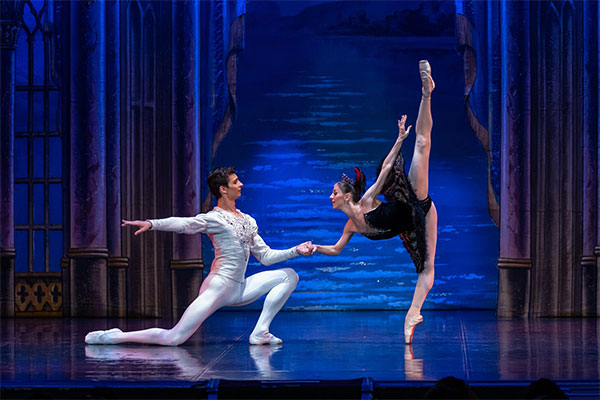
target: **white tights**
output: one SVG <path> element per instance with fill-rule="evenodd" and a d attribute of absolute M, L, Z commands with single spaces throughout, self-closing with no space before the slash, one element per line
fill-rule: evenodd
<path fill-rule="evenodd" d="M 205 319 L 224 306 L 240 306 L 248 304 L 267 294 L 259 319 L 251 335 L 267 335 L 273 318 L 282 307 L 298 283 L 298 276 L 296 272 L 289 268 L 274 270 L 264 271 L 251 276 L 241 283 L 216 274 L 209 274 L 202 284 L 198 297 L 190 304 L 177 324 L 172 329 L 152 328 L 138 331 L 126 332 L 112 332 L 105 335 L 106 344 L 115 344 L 127 342 L 173 346 L 182 345 L 201 325 Z"/>

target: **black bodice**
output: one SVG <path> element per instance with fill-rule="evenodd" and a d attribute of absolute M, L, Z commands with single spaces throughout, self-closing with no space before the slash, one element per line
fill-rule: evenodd
<path fill-rule="evenodd" d="M 381 203 L 378 207 L 364 215 L 365 222 L 373 231 L 362 234 L 370 240 L 379 240 L 388 239 L 413 229 L 412 216 L 411 208 L 408 204 L 400 202 L 392 202 L 388 203 Z"/>
<path fill-rule="evenodd" d="M 382 193 L 387 201 L 380 204 L 376 209 L 364 214 L 365 221 L 370 228 L 375 231 L 362 234 L 372 240 L 379 240 L 388 239 L 398 235 L 401 239 L 415 266 L 418 273 L 422 272 L 427 254 L 426 232 L 425 227 L 426 215 L 431 205 L 431 199 L 418 200 L 414 190 L 404 170 L 404 160 L 401 152 L 399 152 L 394 164 L 383 186 Z"/>

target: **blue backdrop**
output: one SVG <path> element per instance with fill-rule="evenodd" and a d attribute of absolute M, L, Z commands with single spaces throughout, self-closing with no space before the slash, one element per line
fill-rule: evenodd
<path fill-rule="evenodd" d="M 434 122 L 430 168 L 430 192 L 439 212 L 435 284 L 424 305 L 424 309 L 496 308 L 498 232 L 487 211 L 487 164 L 486 155 L 468 125 L 464 112 L 462 59 L 455 49 L 453 4 L 449 2 L 347 2 L 342 9 L 333 2 L 249 2 L 246 16 L 246 45 L 239 64 L 237 121 L 219 149 L 215 159 L 215 165 L 235 165 L 245 186 L 237 207 L 256 218 L 260 233 L 272 248 L 287 248 L 308 239 L 320 244 L 333 244 L 338 240 L 346 220 L 344 213 L 332 209 L 328 196 L 343 172 L 353 177 L 352 166 L 358 166 L 366 173 L 368 184 L 373 184 L 376 165 L 387 154 L 397 135 L 397 121 L 401 114 L 407 114 L 409 124 L 415 124 L 420 97 L 419 59 L 429 59 L 436 84 L 432 105 Z M 357 234 L 338 257 L 323 256 L 299 257 L 286 263 L 300 274 L 300 283 L 286 306 L 295 309 L 382 309 L 409 308 L 417 276 L 413 265 L 399 238 L 376 243 Z M 414 144 L 413 133 L 402 147 L 409 166 Z M 249 274 L 265 269 L 253 258 L 249 265 Z M 207 263 L 212 261 L 210 242 L 206 239 L 205 254 Z M 261 307 L 256 303 L 249 308 Z"/>

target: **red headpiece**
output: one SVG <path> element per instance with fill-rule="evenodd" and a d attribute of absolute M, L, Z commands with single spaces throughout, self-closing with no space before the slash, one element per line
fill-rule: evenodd
<path fill-rule="evenodd" d="M 355 167 L 354 167 L 356 174 L 356 178 L 355 182 L 358 182 L 359 181 L 361 176 L 361 172 L 359 168 Z"/>
<path fill-rule="evenodd" d="M 356 179 L 354 180 L 350 179 L 346 174 L 342 174 L 342 181 L 343 181 L 350 184 L 350 185 L 355 186 L 357 182 L 359 182 L 361 176 L 361 172 L 359 168 L 355 167 L 354 167 L 356 174 Z"/>

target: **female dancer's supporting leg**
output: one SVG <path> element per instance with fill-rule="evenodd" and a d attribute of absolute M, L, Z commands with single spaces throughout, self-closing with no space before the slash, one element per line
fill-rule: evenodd
<path fill-rule="evenodd" d="M 408 178 L 412 185 L 419 200 L 427 199 L 428 194 L 428 178 L 429 160 L 431 145 L 431 133 L 433 124 L 430 104 L 431 94 L 435 86 L 431 76 L 431 71 L 428 61 L 422 60 L 419 65 L 419 69 L 422 82 L 422 95 L 416 125 L 416 141 Z M 437 238 L 437 210 L 433 202 L 426 218 L 426 236 L 428 252 L 423 271 L 419 275 L 415 289 L 411 306 L 406 316 L 404 329 L 405 337 L 405 343 L 411 343 L 415 326 L 423 321 L 420 311 L 426 297 L 434 282 L 434 263 Z"/>

